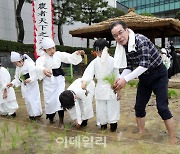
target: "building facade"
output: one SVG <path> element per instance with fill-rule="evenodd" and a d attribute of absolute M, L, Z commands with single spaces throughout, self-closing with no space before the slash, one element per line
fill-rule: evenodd
<path fill-rule="evenodd" d="M 180 11 L 180 1 L 178 0 L 117 0 L 117 4 L 118 2 L 120 6 L 121 5 L 125 6 L 129 8 L 134 8 L 136 12 L 137 13 L 139 14 L 144 13 L 148 13 L 152 14 L 157 17 L 161 17 L 163 18 L 170 17 L 174 18 L 177 12 Z M 166 41 L 171 40 L 173 41 L 176 48 L 180 48 L 180 37 L 173 37 L 169 38 L 166 38 Z M 157 45 L 160 45 L 158 39 L 157 41 Z M 118 8 L 118 5 L 117 6 Z"/>
<path fill-rule="evenodd" d="M 15 18 L 15 6 L 17 2 L 17 0 L 0 0 L 0 39 L 2 40 L 17 41 L 18 34 L 17 29 L 17 24 Z M 21 16 L 23 20 L 25 33 L 24 38 L 24 43 L 27 44 L 33 44 L 34 36 L 33 26 L 32 9 L 32 5 L 28 3 L 24 3 L 23 8 L 22 6 Z M 76 22 L 72 25 L 63 25 L 62 30 L 62 35 L 63 41 L 65 46 L 80 47 L 86 47 L 87 42 L 86 39 L 73 37 L 69 34 L 69 30 L 70 30 L 86 26 L 88 25 L 80 22 Z M 108 5 L 112 7 L 116 7 L 116 0 L 105 0 L 108 1 Z M 54 25 L 55 31 L 54 29 L 55 35 L 55 43 L 58 44 L 57 31 L 58 33 L 57 27 L 58 26 Z M 92 46 L 92 42 L 94 41 L 90 41 L 90 46 Z"/>

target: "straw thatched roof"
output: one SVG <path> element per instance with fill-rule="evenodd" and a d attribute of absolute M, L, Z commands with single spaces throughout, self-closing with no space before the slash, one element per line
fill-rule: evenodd
<path fill-rule="evenodd" d="M 160 18 L 149 16 L 145 16 L 139 15 L 132 11 L 127 14 L 119 17 L 113 18 L 111 18 L 107 20 L 93 25 L 80 28 L 72 30 L 69 33 L 74 37 L 91 38 L 93 39 L 94 37 L 99 38 L 108 38 L 106 39 L 111 40 L 113 39 L 110 31 L 109 26 L 113 21 L 120 20 L 124 21 L 127 23 L 128 27 L 135 31 L 135 33 L 139 33 L 143 34 L 149 38 L 152 39 L 156 38 L 160 38 L 174 36 L 180 36 L 180 21 L 173 18 Z"/>

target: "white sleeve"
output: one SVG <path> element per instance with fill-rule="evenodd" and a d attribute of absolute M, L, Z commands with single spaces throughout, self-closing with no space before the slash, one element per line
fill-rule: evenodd
<path fill-rule="evenodd" d="M 132 72 L 130 69 L 124 69 L 122 73 L 120 74 L 119 78 L 122 78 Z"/>
<path fill-rule="evenodd" d="M 12 85 L 18 87 L 22 84 L 21 83 L 19 79 L 19 73 L 20 75 L 19 70 L 16 66 L 15 75 L 13 81 L 10 83 L 14 84 Z"/>
<path fill-rule="evenodd" d="M 39 57 L 36 61 L 36 74 L 39 80 L 43 80 L 41 79 L 45 78 L 45 75 L 43 71 L 45 69 L 44 64 L 45 66 L 45 58 L 43 57 Z"/>
<path fill-rule="evenodd" d="M 135 70 L 128 74 L 124 76 L 124 78 L 126 81 L 127 82 L 133 79 L 134 79 L 139 76 L 147 70 L 149 68 L 145 68 L 141 66 L 138 66 Z"/>
<path fill-rule="evenodd" d="M 57 54 L 61 59 L 62 62 L 66 63 L 70 63 L 74 65 L 75 65 L 79 64 L 82 60 L 82 59 L 81 55 L 77 55 L 76 52 L 72 53 L 72 54 L 64 52 L 57 52 L 61 54 Z"/>
<path fill-rule="evenodd" d="M 90 62 L 90 63 L 86 68 L 83 74 L 82 79 L 83 80 L 88 82 L 89 81 L 93 80 L 95 73 L 94 67 L 96 67 L 94 65 L 95 61 L 94 60 Z"/>

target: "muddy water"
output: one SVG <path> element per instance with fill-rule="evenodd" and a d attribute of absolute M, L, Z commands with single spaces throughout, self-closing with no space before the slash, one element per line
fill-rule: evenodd
<path fill-rule="evenodd" d="M 96 127 L 96 119 L 95 117 L 89 120 L 87 127 L 79 130 L 75 129 L 69 117 L 68 113 L 65 112 L 65 129 L 58 128 L 58 118 L 57 114 L 55 124 L 49 124 L 49 121 L 45 119 L 45 112 L 43 115 L 38 121 L 34 122 L 30 121 L 28 117 L 26 108 L 23 100 L 21 97 L 20 88 L 16 89 L 16 93 L 19 106 L 16 118 L 4 117 L 0 117 L 0 153 L 18 153 L 16 154 L 25 153 L 61 153 L 59 152 L 68 153 L 133 153 L 131 152 L 141 154 L 147 153 L 180 153 L 180 142 L 178 142 L 176 146 L 170 146 L 168 140 L 168 134 L 163 122 L 157 112 L 155 100 L 155 97 L 152 95 L 151 99 L 147 107 L 146 126 L 145 133 L 140 136 L 137 132 L 137 130 L 133 107 L 134 107 L 135 98 L 136 94 L 136 87 L 131 85 L 127 85 L 125 89 L 122 90 L 121 103 L 121 113 L 120 119 L 118 123 L 118 127 L 117 132 L 113 133 L 108 130 L 103 133 L 97 125 Z M 177 96 L 173 96 L 169 101 L 169 106 L 174 116 L 175 121 L 176 125 L 176 132 L 178 140 L 180 141 L 180 89 L 175 89 Z M 44 104 L 42 103 L 43 109 L 44 112 Z M 94 104 L 94 112 L 95 110 L 95 101 Z M 42 102 L 43 102 L 43 94 L 42 97 Z M 67 86 L 69 85 L 67 82 Z"/>

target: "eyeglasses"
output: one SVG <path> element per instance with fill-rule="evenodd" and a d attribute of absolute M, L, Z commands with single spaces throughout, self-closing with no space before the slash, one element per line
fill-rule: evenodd
<path fill-rule="evenodd" d="M 123 34 L 126 30 L 121 30 L 123 31 L 118 31 L 118 33 L 113 35 L 113 36 L 115 39 L 119 37 L 117 36 L 122 36 Z"/>

